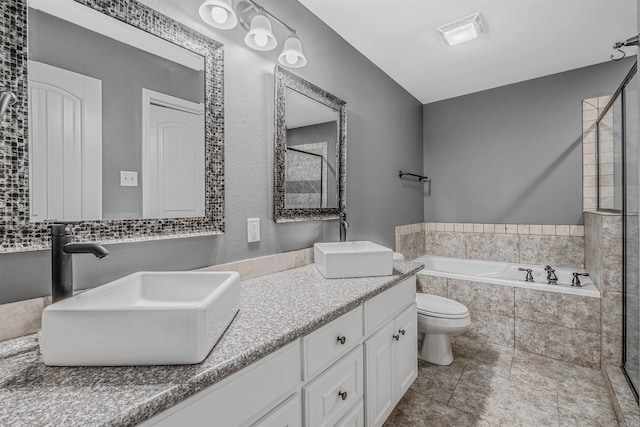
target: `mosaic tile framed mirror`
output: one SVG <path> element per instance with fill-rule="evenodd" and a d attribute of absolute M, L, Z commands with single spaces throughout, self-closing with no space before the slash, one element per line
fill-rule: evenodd
<path fill-rule="evenodd" d="M 76 240 L 111 243 L 224 233 L 224 144 L 223 45 L 133 0 L 113 0 L 108 2 L 92 0 L 7 0 L 0 4 L 1 21 L 0 60 L 3 86 L 16 94 L 17 102 L 2 119 L 0 129 L 0 253 L 43 249 L 49 247 L 49 227 L 53 221 L 73 222 Z"/>
<path fill-rule="evenodd" d="M 274 174 L 274 222 L 279 223 L 301 221 L 338 219 L 341 211 L 346 211 L 346 151 L 347 147 L 346 124 L 346 102 L 281 67 L 276 66 L 274 72 L 275 87 Z"/>

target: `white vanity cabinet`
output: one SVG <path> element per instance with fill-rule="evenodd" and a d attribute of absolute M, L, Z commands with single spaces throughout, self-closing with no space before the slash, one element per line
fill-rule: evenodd
<path fill-rule="evenodd" d="M 366 426 L 382 426 L 394 407 L 417 377 L 417 311 L 415 301 L 415 276 L 378 296 L 365 302 L 365 325 L 372 334 L 364 342 L 366 394 L 365 398 Z"/>
<path fill-rule="evenodd" d="M 382 425 L 398 401 L 417 377 L 417 315 L 415 301 L 415 276 L 412 276 L 334 320 L 169 409 L 142 424 L 146 426 L 232 427 L 237 426 L 280 427 L 325 427 L 330 426 L 357 427 Z"/>

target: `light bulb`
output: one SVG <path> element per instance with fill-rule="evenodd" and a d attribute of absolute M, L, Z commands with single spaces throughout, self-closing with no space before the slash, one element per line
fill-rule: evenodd
<path fill-rule="evenodd" d="M 226 22 L 228 18 L 229 14 L 228 14 L 227 10 L 221 7 L 213 7 L 211 10 L 211 14 L 213 19 L 217 22 L 222 24 Z"/>
<path fill-rule="evenodd" d="M 255 34 L 254 38 L 256 45 L 262 47 L 266 46 L 268 42 L 268 38 L 265 34 L 261 33 L 256 33 L 258 34 Z"/>
<path fill-rule="evenodd" d="M 285 55 L 286 59 L 287 62 L 292 65 L 296 63 L 298 59 L 298 56 L 294 53 L 293 53 L 290 52 Z"/>

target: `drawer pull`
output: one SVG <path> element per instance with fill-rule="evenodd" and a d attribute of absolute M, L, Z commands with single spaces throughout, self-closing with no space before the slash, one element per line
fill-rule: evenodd
<path fill-rule="evenodd" d="M 398 332 L 404 336 L 406 331 L 404 329 L 400 329 L 402 330 L 398 330 L 400 331 Z"/>
<path fill-rule="evenodd" d="M 400 338 L 400 335 L 399 334 L 397 335 L 393 335 L 393 337 L 397 342 Z"/>
<path fill-rule="evenodd" d="M 338 393 L 341 398 L 343 401 L 347 399 L 347 393 L 345 390 L 344 392 L 340 392 Z"/>
<path fill-rule="evenodd" d="M 346 337 L 344 336 L 340 337 L 338 337 L 337 340 L 342 345 L 344 345 L 346 342 Z"/>

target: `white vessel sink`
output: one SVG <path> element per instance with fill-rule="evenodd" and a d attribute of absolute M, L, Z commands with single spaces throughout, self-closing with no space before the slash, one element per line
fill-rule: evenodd
<path fill-rule="evenodd" d="M 58 366 L 99 366 L 193 364 L 201 362 L 208 354 L 239 310 L 240 296 L 240 275 L 236 272 L 138 272 L 75 296 L 48 306 L 43 312 L 40 345 L 44 364 Z"/>
<path fill-rule="evenodd" d="M 384 276 L 391 275 L 393 271 L 393 250 L 369 241 L 355 241 L 353 242 L 342 242 L 316 243 L 314 246 L 314 261 L 317 268 L 325 278 L 342 278 L 376 276 Z"/>

